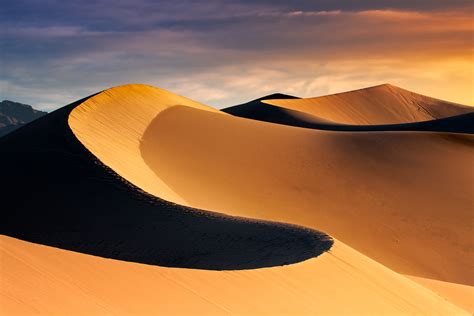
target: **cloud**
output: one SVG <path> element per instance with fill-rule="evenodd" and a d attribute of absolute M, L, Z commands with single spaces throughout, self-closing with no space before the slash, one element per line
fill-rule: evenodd
<path fill-rule="evenodd" d="M 101 0 L 88 3 L 46 0 L 9 2 L 0 15 L 0 46 L 2 79 L 0 97 L 53 108 L 111 86 L 132 82 L 153 84 L 216 106 L 230 105 L 275 92 L 284 92 L 304 97 L 385 82 L 398 83 L 412 89 L 461 102 L 474 102 L 468 84 L 472 82 L 472 12 L 469 2 L 457 1 L 431 1 L 431 6 L 412 1 L 281 1 L 209 1 L 197 4 L 192 1 L 163 2 L 142 0 L 132 1 Z M 446 89 L 447 79 L 452 84 L 456 83 L 457 89 Z"/>
<path fill-rule="evenodd" d="M 337 15 L 341 14 L 341 10 L 333 10 L 331 11 L 292 11 L 288 13 L 288 16 L 292 17 L 305 16 L 324 16 L 329 15 L 329 16 L 333 15 Z"/>

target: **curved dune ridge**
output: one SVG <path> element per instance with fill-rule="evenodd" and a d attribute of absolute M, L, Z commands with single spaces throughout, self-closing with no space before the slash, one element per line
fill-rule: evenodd
<path fill-rule="evenodd" d="M 420 277 L 471 285 L 472 235 L 472 190 L 469 163 L 474 156 L 472 136 L 463 134 L 431 133 L 340 133 L 278 125 L 235 117 L 164 90 L 144 85 L 128 85 L 109 89 L 60 109 L 0 140 L 0 163 L 10 166 L 2 172 L 7 183 L 0 233 L 0 247 L 2 261 L 1 314 L 55 313 L 80 314 L 235 314 L 239 315 L 384 314 L 422 314 L 465 315 L 470 306 L 451 294 L 441 296 L 396 272 Z M 472 295 L 472 286 L 455 288 L 465 296 Z M 77 253 L 29 243 L 15 238 L 84 253 Z M 447 105 L 436 114 L 456 112 Z M 109 260 L 86 254 L 128 261 Z"/>
<path fill-rule="evenodd" d="M 140 140 L 146 128 L 157 114 L 175 105 L 182 105 L 202 110 L 220 113 L 219 111 L 194 101 L 155 87 L 144 85 L 127 85 L 109 89 L 93 97 L 86 100 L 81 104 L 73 109 L 68 119 L 71 129 L 82 143 L 96 156 L 100 158 L 107 157 L 106 165 L 123 177 L 142 189 L 156 196 L 166 196 L 171 201 L 178 203 L 185 204 L 184 200 L 177 195 L 162 181 L 158 175 L 151 173 L 141 157 L 139 150 Z"/>
<path fill-rule="evenodd" d="M 324 233 L 310 229 L 282 223 L 276 223 L 226 216 L 171 203 L 147 193 L 133 183 L 144 184 L 139 180 L 145 179 L 138 160 L 132 155 L 139 152 L 138 145 L 135 151 L 122 147 L 108 153 L 118 161 L 123 160 L 129 167 L 128 174 L 136 177 L 122 177 L 103 164 L 80 143 L 69 127 L 68 120 L 75 120 L 71 112 L 82 110 L 81 105 L 89 106 L 88 100 L 99 100 L 110 95 L 111 89 L 77 102 L 61 109 L 0 140 L 0 164 L 9 167 L 2 171 L 2 179 L 9 184 L 3 190 L 4 197 L 0 233 L 30 241 L 115 259 L 167 266 L 223 270 L 228 269 L 245 269 L 289 264 L 317 256 L 331 247 L 332 239 Z M 128 135 L 133 135 L 140 127 L 138 119 L 148 108 L 132 101 L 137 113 L 128 113 L 118 103 L 116 110 L 124 121 L 114 121 L 120 133 L 111 133 L 108 143 L 100 144 L 109 149 L 126 142 Z M 139 99 L 151 90 L 150 100 L 153 100 L 153 92 L 164 93 L 159 89 L 134 85 L 116 89 Z M 87 130 L 103 118 L 96 114 L 84 125 Z M 157 187 L 163 190 L 163 196 L 176 196 L 156 179 Z M 104 126 L 90 138 L 100 141 L 107 130 Z M 124 130 L 128 120 L 136 122 Z M 185 98 L 175 97 L 180 101 Z M 133 146 L 131 141 L 126 145 Z"/>
<path fill-rule="evenodd" d="M 357 125 L 379 125 L 411 123 L 434 120 L 473 112 L 472 107 L 436 99 L 418 94 L 389 84 L 384 84 L 378 86 L 314 98 L 299 99 L 266 100 L 262 102 L 273 105 L 309 114 L 317 118 L 338 124 Z"/>
<path fill-rule="evenodd" d="M 223 109 L 223 112 L 236 116 L 255 120 L 291 126 L 323 130 L 346 131 L 352 132 L 375 131 L 430 131 L 441 132 L 464 133 L 474 134 L 474 111 L 470 108 L 466 108 L 456 105 L 457 109 L 446 114 L 450 114 L 458 112 L 463 114 L 416 122 L 404 122 L 403 118 L 393 118 L 403 122 L 394 124 L 374 124 L 366 125 L 342 123 L 335 122 L 312 114 L 312 112 L 317 112 L 320 106 L 318 103 L 319 98 L 309 99 L 300 99 L 290 96 L 278 94 L 274 94 L 242 104 Z M 394 98 L 390 104 L 397 109 L 400 105 L 398 101 L 406 102 L 406 99 L 398 99 Z M 311 111 L 314 106 L 316 110 L 312 111 L 305 112 L 305 108 L 301 107 L 300 104 L 308 105 L 307 106 Z M 432 104 L 443 103 L 447 103 L 444 101 L 432 99 Z M 418 112 L 417 107 L 413 106 L 410 109 Z M 386 104 L 382 102 L 379 106 L 383 108 Z M 411 104 L 417 104 L 414 99 Z M 465 110 L 471 112 L 464 113 Z M 344 107 L 345 103 L 340 106 Z M 353 104 L 349 101 L 349 105 Z"/>
<path fill-rule="evenodd" d="M 267 124 L 184 107 L 172 107 L 156 117 L 143 136 L 141 147 L 142 155 L 152 170 L 159 174 L 170 187 L 192 205 L 196 207 L 255 218 L 276 220 L 320 229 L 400 273 L 471 285 L 473 281 L 471 270 L 473 257 L 472 230 L 472 182 L 471 163 L 474 158 L 473 136 L 464 134 L 383 132 L 359 133 L 338 133 Z M 192 166 L 187 157 L 194 157 Z M 212 200 L 206 197 L 214 193 Z M 172 126 L 187 127 L 177 129 Z"/>

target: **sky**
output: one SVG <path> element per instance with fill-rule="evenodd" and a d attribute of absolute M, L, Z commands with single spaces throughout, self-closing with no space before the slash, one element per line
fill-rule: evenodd
<path fill-rule="evenodd" d="M 89 0 L 77 1 L 49 0 L 3 0 L 0 9 L 0 98 L 30 104 L 40 109 L 51 111 L 76 100 L 113 86 L 130 83 L 143 83 L 156 86 L 218 108 L 234 105 L 277 92 L 303 97 L 311 97 L 361 88 L 384 83 L 390 83 L 415 92 L 459 103 L 474 105 L 474 2 L 457 0 L 407 1 L 369 0 L 349 1 L 328 0 L 314 1 L 247 0 L 233 1 L 216 1 Z"/>

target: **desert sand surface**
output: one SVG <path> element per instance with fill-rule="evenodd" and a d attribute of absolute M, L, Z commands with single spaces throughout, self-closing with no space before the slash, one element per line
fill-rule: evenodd
<path fill-rule="evenodd" d="M 112 88 L 88 99 L 82 104 L 74 109 L 68 119 L 72 130 L 85 146 L 95 155 L 99 157 L 106 156 L 114 160 L 107 160 L 107 165 L 120 175 L 147 192 L 159 196 L 169 196 L 172 201 L 184 204 L 185 202 L 178 196 L 155 174 L 151 173 L 140 155 L 139 147 L 141 137 L 153 118 L 159 113 L 170 107 L 177 105 L 183 105 L 208 111 L 217 112 L 217 110 L 186 98 L 171 93 L 165 90 L 145 85 L 127 85 L 119 88 Z M 120 104 L 116 103 L 120 97 Z M 111 138 L 116 140 L 110 143 Z M 84 133 L 75 132 L 79 130 Z"/>
<path fill-rule="evenodd" d="M 469 315 L 465 311 L 449 303 L 439 296 L 407 278 L 392 271 L 337 241 L 330 252 L 304 262 L 282 267 L 235 271 L 214 271 L 158 267 L 96 257 L 30 243 L 7 237 L 1 235 L 0 240 L 2 283 L 0 290 L 0 314 L 5 315 L 21 314 L 74 315 L 313 315 L 415 315 Z"/>
<path fill-rule="evenodd" d="M 473 195 L 471 162 L 474 158 L 473 136 L 464 134 L 387 132 L 345 133 L 320 131 L 269 124 L 211 113 L 184 107 L 176 107 L 165 111 L 156 118 L 144 135 L 141 147 L 143 157 L 151 168 L 176 192 L 195 207 L 255 218 L 269 219 L 312 227 L 330 234 L 350 246 L 400 273 L 472 285 L 472 211 Z M 213 192 L 220 192 L 213 199 L 206 198 Z M 193 164 L 189 164 L 187 157 L 193 157 Z M 181 127 L 171 132 L 173 126 Z"/>
<path fill-rule="evenodd" d="M 403 123 L 389 124 L 375 124 L 371 123 L 368 125 L 339 123 L 311 114 L 311 112 L 318 112 L 320 107 L 317 101 L 321 98 L 307 99 L 299 99 L 288 95 L 274 94 L 242 104 L 223 109 L 222 111 L 235 116 L 261 121 L 292 126 L 322 130 L 345 131 L 353 132 L 362 131 L 428 131 L 441 132 L 464 133 L 474 134 L 474 110 L 472 107 L 470 112 L 464 113 L 464 106 L 458 111 L 463 114 L 416 122 L 404 122 L 403 118 L 398 119 Z M 391 104 L 396 109 L 408 99 L 394 99 Z M 433 104 L 446 103 L 445 101 L 439 100 L 432 100 L 428 107 Z M 416 107 L 412 106 L 409 109 L 414 111 L 416 117 L 418 111 Z M 416 104 L 417 100 L 413 97 L 410 104 Z M 377 105 L 382 108 L 386 106 L 385 102 Z M 307 105 L 307 107 L 299 106 L 302 104 Z M 349 100 L 349 105 L 353 105 Z M 309 112 L 304 111 L 309 108 Z M 342 108 L 346 105 L 341 104 Z M 316 110 L 312 111 L 313 106 Z M 454 111 L 446 114 L 452 114 Z"/>
<path fill-rule="evenodd" d="M 69 127 L 67 120 L 69 112 L 85 100 L 81 100 L 48 115 L 0 139 L 0 164 L 7 167 L 2 172 L 2 178 L 8 185 L 3 188 L 1 233 L 21 239 L 110 258 L 158 265 L 215 269 L 243 269 L 286 264 L 296 262 L 316 256 L 330 248 L 332 241 L 327 234 L 307 228 L 281 223 L 272 223 L 226 216 L 222 214 L 203 211 L 165 201 L 138 188 L 98 161 L 77 139 Z M 131 175 L 136 167 L 139 180 L 141 175 L 138 165 L 129 164 Z M 117 156 L 128 158 L 124 153 L 116 152 Z"/>
<path fill-rule="evenodd" d="M 436 293 L 444 297 L 458 306 L 459 306 L 474 315 L 474 287 L 465 285 L 423 278 L 410 276 L 406 276 L 409 278 L 431 290 Z"/>
<path fill-rule="evenodd" d="M 5 314 L 25 314 L 41 312 L 48 314 L 178 314 L 295 315 L 387 314 L 458 315 L 467 314 L 464 300 L 438 294 L 401 274 L 472 286 L 472 178 L 470 163 L 474 157 L 473 135 L 436 132 L 344 132 L 302 128 L 236 117 L 154 87 L 143 85 L 127 85 L 109 89 L 60 109 L 0 139 L 0 163 L 10 166 L 1 174 L 9 184 L 4 191 L 4 204 L 3 220 L 0 224 L 2 259 L 1 306 Z M 465 108 L 447 104 L 431 112 L 441 117 L 462 114 Z"/>
<path fill-rule="evenodd" d="M 313 115 L 318 118 L 340 124 L 357 125 L 376 125 L 409 123 L 433 120 L 473 112 L 472 107 L 436 99 L 422 95 L 388 84 L 381 85 L 357 90 L 314 98 L 298 99 L 266 100 L 262 102 Z"/>

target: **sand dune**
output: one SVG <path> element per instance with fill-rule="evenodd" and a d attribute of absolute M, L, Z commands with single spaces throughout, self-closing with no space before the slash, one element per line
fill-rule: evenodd
<path fill-rule="evenodd" d="M 442 298 L 412 281 L 393 272 L 337 241 L 330 253 L 301 263 L 282 267 L 237 271 L 214 271 L 168 268 L 136 264 L 115 260 L 110 260 L 38 245 L 0 236 L 1 265 L 0 310 L 1 315 L 20 314 L 26 315 L 40 313 L 50 315 L 270 315 L 414 315 L 468 315 L 468 313 L 447 302 Z"/>
<path fill-rule="evenodd" d="M 389 84 L 325 96 L 305 99 L 275 100 L 265 100 L 264 103 L 278 106 L 312 115 L 318 118 L 335 123 L 353 125 L 376 125 L 410 123 L 438 119 L 473 112 L 472 107 L 436 99 L 411 92 Z"/>
<path fill-rule="evenodd" d="M 69 127 L 67 120 L 69 113 L 85 100 L 81 100 L 44 117 L 0 139 L 0 165 L 9 167 L 2 170 L 2 180 L 9 184 L 2 189 L 2 220 L 0 224 L 0 233 L 35 242 L 110 258 L 167 266 L 191 267 L 209 269 L 243 269 L 286 264 L 301 261 L 318 255 L 330 248 L 332 241 L 326 234 L 309 229 L 281 223 L 272 223 L 231 217 L 198 210 L 171 203 L 145 192 L 100 163 L 77 139 Z M 139 179 L 143 179 L 139 164 L 120 147 L 114 154 L 129 163 L 129 172 Z M 108 148 L 114 148 L 114 143 L 124 141 L 116 134 L 112 134 L 114 141 L 102 145 Z M 115 122 L 126 140 L 126 134 L 133 134 L 133 129 L 122 131 L 126 123 Z M 125 115 L 118 104 L 117 111 L 126 122 L 140 115 Z M 157 187 L 163 188 L 163 195 L 175 196 L 163 186 L 157 179 Z M 101 98 L 111 93 L 107 91 L 92 98 Z M 138 95 L 146 94 L 148 87 L 144 86 Z M 140 104 L 132 103 L 140 113 Z M 97 140 L 101 134 L 97 131 Z M 140 153 L 137 146 L 135 153 Z"/>
<path fill-rule="evenodd" d="M 474 158 L 473 136 L 464 134 L 375 132 L 345 133 L 305 129 L 234 117 L 163 90 L 143 85 L 128 85 L 110 89 L 76 102 L 0 139 L 0 163 L 8 167 L 1 174 L 9 185 L 5 188 L 0 233 L 12 237 L 103 257 L 150 264 L 154 266 L 111 260 L 33 244 L 7 237 L 1 237 L 2 269 L 1 305 L 5 313 L 33 312 L 79 314 L 135 313 L 150 314 L 269 314 L 465 314 L 462 310 L 426 288 L 395 272 L 472 285 L 472 181 L 469 162 Z M 444 104 L 430 112 L 439 115 L 463 111 Z M 405 120 L 410 110 L 408 106 L 396 118 Z M 207 269 L 202 270 L 159 267 L 155 265 Z M 43 285 L 42 291 L 30 283 Z M 334 242 L 326 233 L 339 239 Z"/>
<path fill-rule="evenodd" d="M 444 297 L 474 315 L 474 287 L 460 284 L 446 282 L 418 277 L 409 276 L 407 277 Z"/>
<path fill-rule="evenodd" d="M 157 116 L 144 135 L 141 146 L 142 154 L 147 163 L 176 192 L 193 206 L 227 213 L 299 224 L 323 230 L 359 251 L 401 273 L 466 284 L 473 284 L 471 269 L 472 257 L 472 205 L 473 201 L 471 163 L 474 158 L 473 136 L 461 134 L 411 133 L 338 133 L 295 128 L 224 116 L 185 107 L 174 107 Z M 211 199 L 206 197 L 213 193 L 220 192 Z M 193 157 L 193 164 L 189 164 L 187 157 Z M 187 127 L 172 130 L 173 126 Z"/>
<path fill-rule="evenodd" d="M 469 113 L 462 114 L 424 121 L 407 123 L 389 124 L 376 125 L 344 124 L 335 122 L 304 112 L 299 109 L 299 104 L 305 102 L 310 103 L 312 99 L 296 99 L 292 104 L 294 109 L 273 105 L 271 104 L 290 104 L 290 101 L 284 100 L 276 100 L 276 98 L 286 99 L 285 95 L 275 95 L 263 100 L 259 99 L 251 101 L 247 103 L 223 109 L 222 111 L 235 116 L 267 122 L 299 127 L 309 128 L 322 130 L 349 131 L 355 132 L 360 131 L 431 131 L 474 134 L 474 109 Z M 315 102 L 314 107 L 321 106 Z M 381 107 L 385 106 L 382 103 Z"/>
<path fill-rule="evenodd" d="M 108 157 L 106 164 L 121 176 L 142 189 L 157 196 L 168 196 L 173 201 L 179 203 L 186 203 L 173 192 L 157 175 L 150 172 L 140 155 L 139 148 L 139 141 L 145 130 L 155 116 L 162 111 L 174 105 L 182 105 L 213 112 L 219 111 L 186 98 L 176 95 L 164 90 L 144 85 L 127 85 L 116 88 L 112 88 L 84 101 L 81 105 L 73 109 L 68 119 L 70 127 L 78 138 L 96 157 Z"/>

